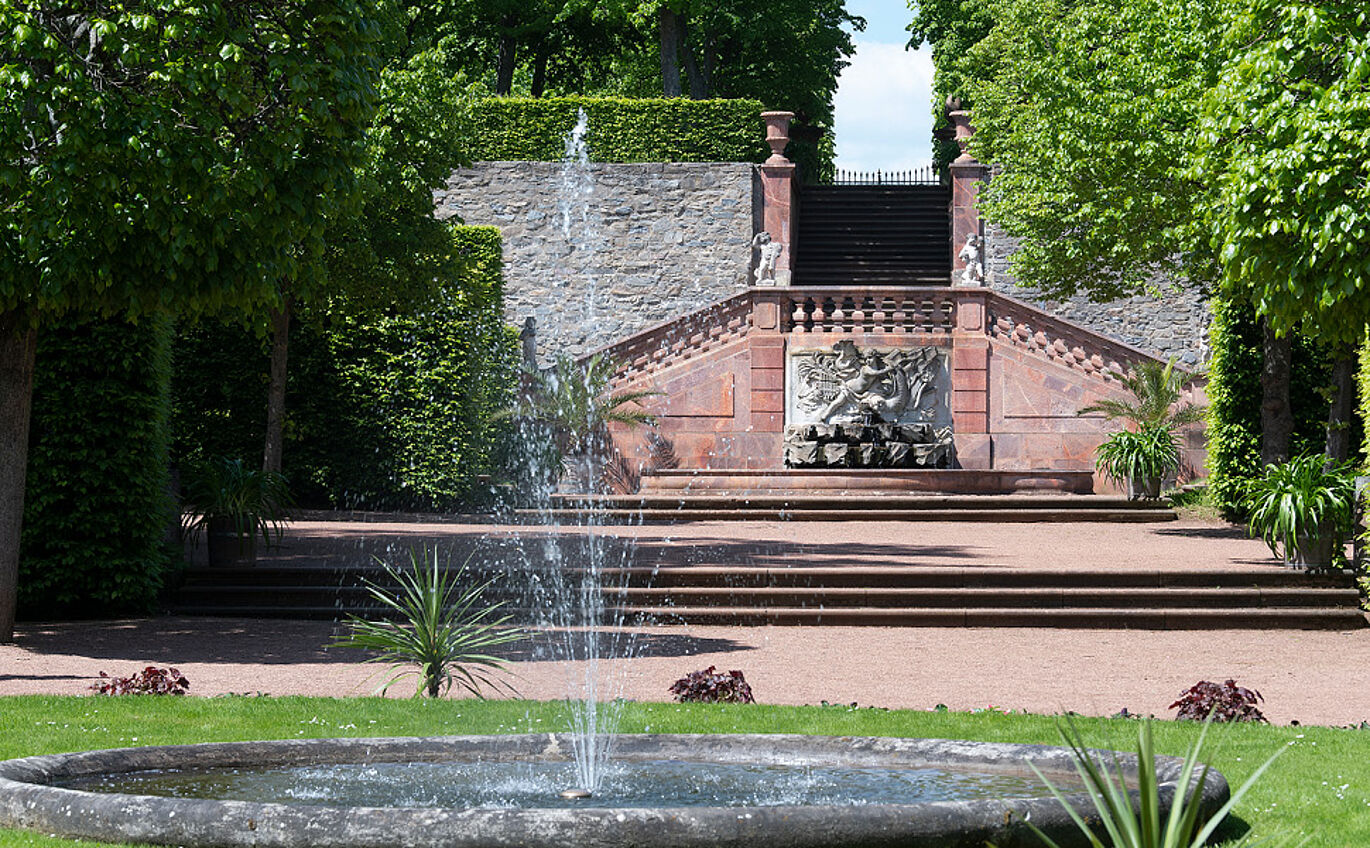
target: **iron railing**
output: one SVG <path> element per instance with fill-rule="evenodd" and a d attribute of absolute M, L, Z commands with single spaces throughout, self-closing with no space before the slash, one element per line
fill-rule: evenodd
<path fill-rule="evenodd" d="M 925 167 L 902 170 L 887 170 L 861 171 L 836 169 L 833 185 L 889 185 L 893 186 L 916 185 L 942 185 L 946 183 L 937 167 L 930 165 Z"/>

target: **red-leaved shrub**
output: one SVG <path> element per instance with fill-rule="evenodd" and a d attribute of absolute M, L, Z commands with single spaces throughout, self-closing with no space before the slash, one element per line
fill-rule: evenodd
<path fill-rule="evenodd" d="M 669 691 L 675 695 L 678 702 L 727 703 L 755 703 L 752 691 L 740 670 L 732 670 L 725 674 L 716 671 L 713 665 L 704 670 L 692 672 L 672 684 Z"/>
<path fill-rule="evenodd" d="M 111 677 L 102 670 L 99 675 L 102 680 L 94 684 L 89 688 L 100 694 L 111 695 L 139 694 L 174 695 L 184 695 L 189 689 L 190 683 L 176 668 L 161 669 L 150 665 L 140 672 L 129 677 Z"/>
<path fill-rule="evenodd" d="M 1170 705 L 1169 709 L 1178 709 L 1177 720 L 1205 720 L 1211 715 L 1214 722 L 1243 721 L 1269 723 L 1255 704 L 1264 699 L 1259 692 L 1239 686 L 1231 678 L 1222 684 L 1201 681 L 1182 693 L 1177 701 Z"/>

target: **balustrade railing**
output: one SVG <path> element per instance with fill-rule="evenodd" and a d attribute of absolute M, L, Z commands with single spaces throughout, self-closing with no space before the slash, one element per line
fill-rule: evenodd
<path fill-rule="evenodd" d="M 910 185 L 941 185 L 947 182 L 933 165 L 914 169 L 861 171 L 842 169 L 836 169 L 833 184 L 843 185 L 905 186 Z"/>
<path fill-rule="evenodd" d="M 856 290 L 824 289 L 778 289 L 781 331 L 785 333 L 837 333 L 902 334 L 951 332 L 955 321 L 955 295 L 953 290 L 938 288 L 900 288 L 878 289 L 864 287 Z"/>

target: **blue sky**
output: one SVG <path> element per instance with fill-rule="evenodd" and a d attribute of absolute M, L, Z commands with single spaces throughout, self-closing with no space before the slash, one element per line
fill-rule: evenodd
<path fill-rule="evenodd" d="M 837 168 L 857 170 L 898 170 L 927 165 L 931 160 L 931 92 L 932 70 L 930 54 L 926 47 L 916 51 L 905 51 L 908 35 L 905 29 L 912 16 L 904 0 L 846 0 L 846 10 L 867 19 L 867 30 L 854 34 L 856 53 L 840 78 L 835 100 Z"/>

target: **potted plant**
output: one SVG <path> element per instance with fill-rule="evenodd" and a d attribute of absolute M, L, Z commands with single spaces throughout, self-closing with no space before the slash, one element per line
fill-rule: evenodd
<path fill-rule="evenodd" d="M 1164 363 L 1148 360 L 1135 363 L 1120 383 L 1133 395 L 1133 400 L 1105 399 L 1081 408 L 1077 414 L 1102 413 L 1108 421 L 1123 420 L 1131 429 L 1113 435 L 1099 448 L 1095 466 L 1116 482 L 1126 487 L 1130 498 L 1159 499 L 1162 481 L 1171 473 L 1179 469 L 1181 456 L 1175 433 L 1179 428 L 1202 420 L 1203 409 L 1183 400 L 1184 390 L 1192 375 L 1176 369 L 1173 359 Z"/>
<path fill-rule="evenodd" d="M 213 567 L 249 566 L 255 564 L 258 535 L 268 546 L 280 540 L 287 511 L 291 504 L 286 478 L 280 473 L 244 467 L 239 459 L 215 458 L 202 464 L 188 477 L 183 518 L 184 528 L 193 536 L 205 531 L 209 565 Z"/>
<path fill-rule="evenodd" d="M 1341 545 L 1351 532 L 1354 520 L 1355 492 L 1353 475 L 1348 465 L 1330 463 L 1323 454 L 1304 454 L 1283 464 L 1267 466 L 1265 474 L 1251 484 L 1244 503 L 1249 511 L 1249 530 L 1267 543 L 1272 553 L 1289 567 L 1321 569 L 1330 567 L 1341 553 Z"/>
<path fill-rule="evenodd" d="M 1126 488 L 1130 499 L 1159 499 L 1162 480 L 1180 465 L 1180 448 L 1172 429 L 1162 425 L 1144 425 L 1135 431 L 1123 430 L 1115 433 L 1099 446 L 1096 455 L 1096 467 L 1108 477 Z"/>

